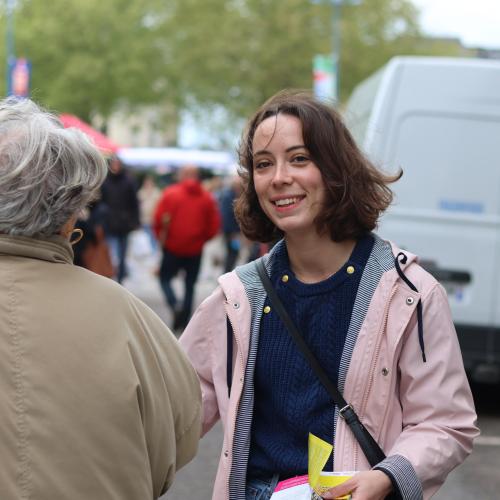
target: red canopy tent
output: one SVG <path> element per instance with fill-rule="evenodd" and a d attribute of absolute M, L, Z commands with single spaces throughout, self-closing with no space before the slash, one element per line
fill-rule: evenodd
<path fill-rule="evenodd" d="M 94 129 L 90 125 L 73 115 L 69 114 L 61 114 L 59 118 L 65 128 L 76 128 L 80 130 L 90 137 L 90 138 L 103 154 L 108 155 L 116 153 L 120 147 L 120 146 L 115 143 L 102 133 Z"/>

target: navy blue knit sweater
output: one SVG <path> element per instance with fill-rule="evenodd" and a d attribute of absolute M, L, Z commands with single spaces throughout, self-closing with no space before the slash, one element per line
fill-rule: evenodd
<path fill-rule="evenodd" d="M 308 458 L 307 449 L 309 432 L 329 442 L 333 442 L 335 408 L 330 397 L 296 346 L 292 338 L 275 312 L 265 307 L 260 329 L 259 344 L 255 372 L 255 400 L 248 471 L 248 477 L 267 477 L 279 472 L 281 479 L 307 473 Z M 282 302 L 312 351 L 333 382 L 337 384 L 340 361 L 362 272 L 373 247 L 374 239 L 369 233 L 358 241 L 349 259 L 339 271 L 324 281 L 313 284 L 305 284 L 296 279 L 290 268 L 286 245 L 282 242 L 276 252 L 271 272 L 271 280 Z M 270 306 L 267 298 L 265 306 Z M 332 468 L 331 462 L 327 467 Z"/>

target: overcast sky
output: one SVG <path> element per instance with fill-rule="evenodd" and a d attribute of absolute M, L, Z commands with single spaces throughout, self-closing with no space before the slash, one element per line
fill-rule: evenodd
<path fill-rule="evenodd" d="M 500 48 L 500 0 L 412 0 L 415 5 L 421 9 L 421 25 L 424 31 L 430 34 L 455 36 L 461 39 L 463 44 L 470 47 Z"/>

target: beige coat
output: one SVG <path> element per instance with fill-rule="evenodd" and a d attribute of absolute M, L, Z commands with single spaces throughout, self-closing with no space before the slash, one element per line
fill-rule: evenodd
<path fill-rule="evenodd" d="M 195 455 L 200 432 L 200 389 L 196 375 L 170 331 L 148 307 L 116 283 L 72 264 L 73 255 L 70 245 L 59 236 L 45 241 L 0 235 L 0 499 L 73 500 L 144 500 L 157 498 L 171 485 L 176 471 Z"/>

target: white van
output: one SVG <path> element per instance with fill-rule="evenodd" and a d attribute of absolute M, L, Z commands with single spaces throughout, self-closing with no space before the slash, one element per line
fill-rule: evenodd
<path fill-rule="evenodd" d="M 392 186 L 396 195 L 394 204 L 382 218 L 378 233 L 420 256 L 421 262 L 447 289 L 467 371 L 475 381 L 500 382 L 500 61 L 472 59 L 426 57 L 396 57 L 355 89 L 345 109 L 346 120 L 357 141 L 376 165 L 389 172 L 402 168 L 404 172 L 403 178 Z"/>

